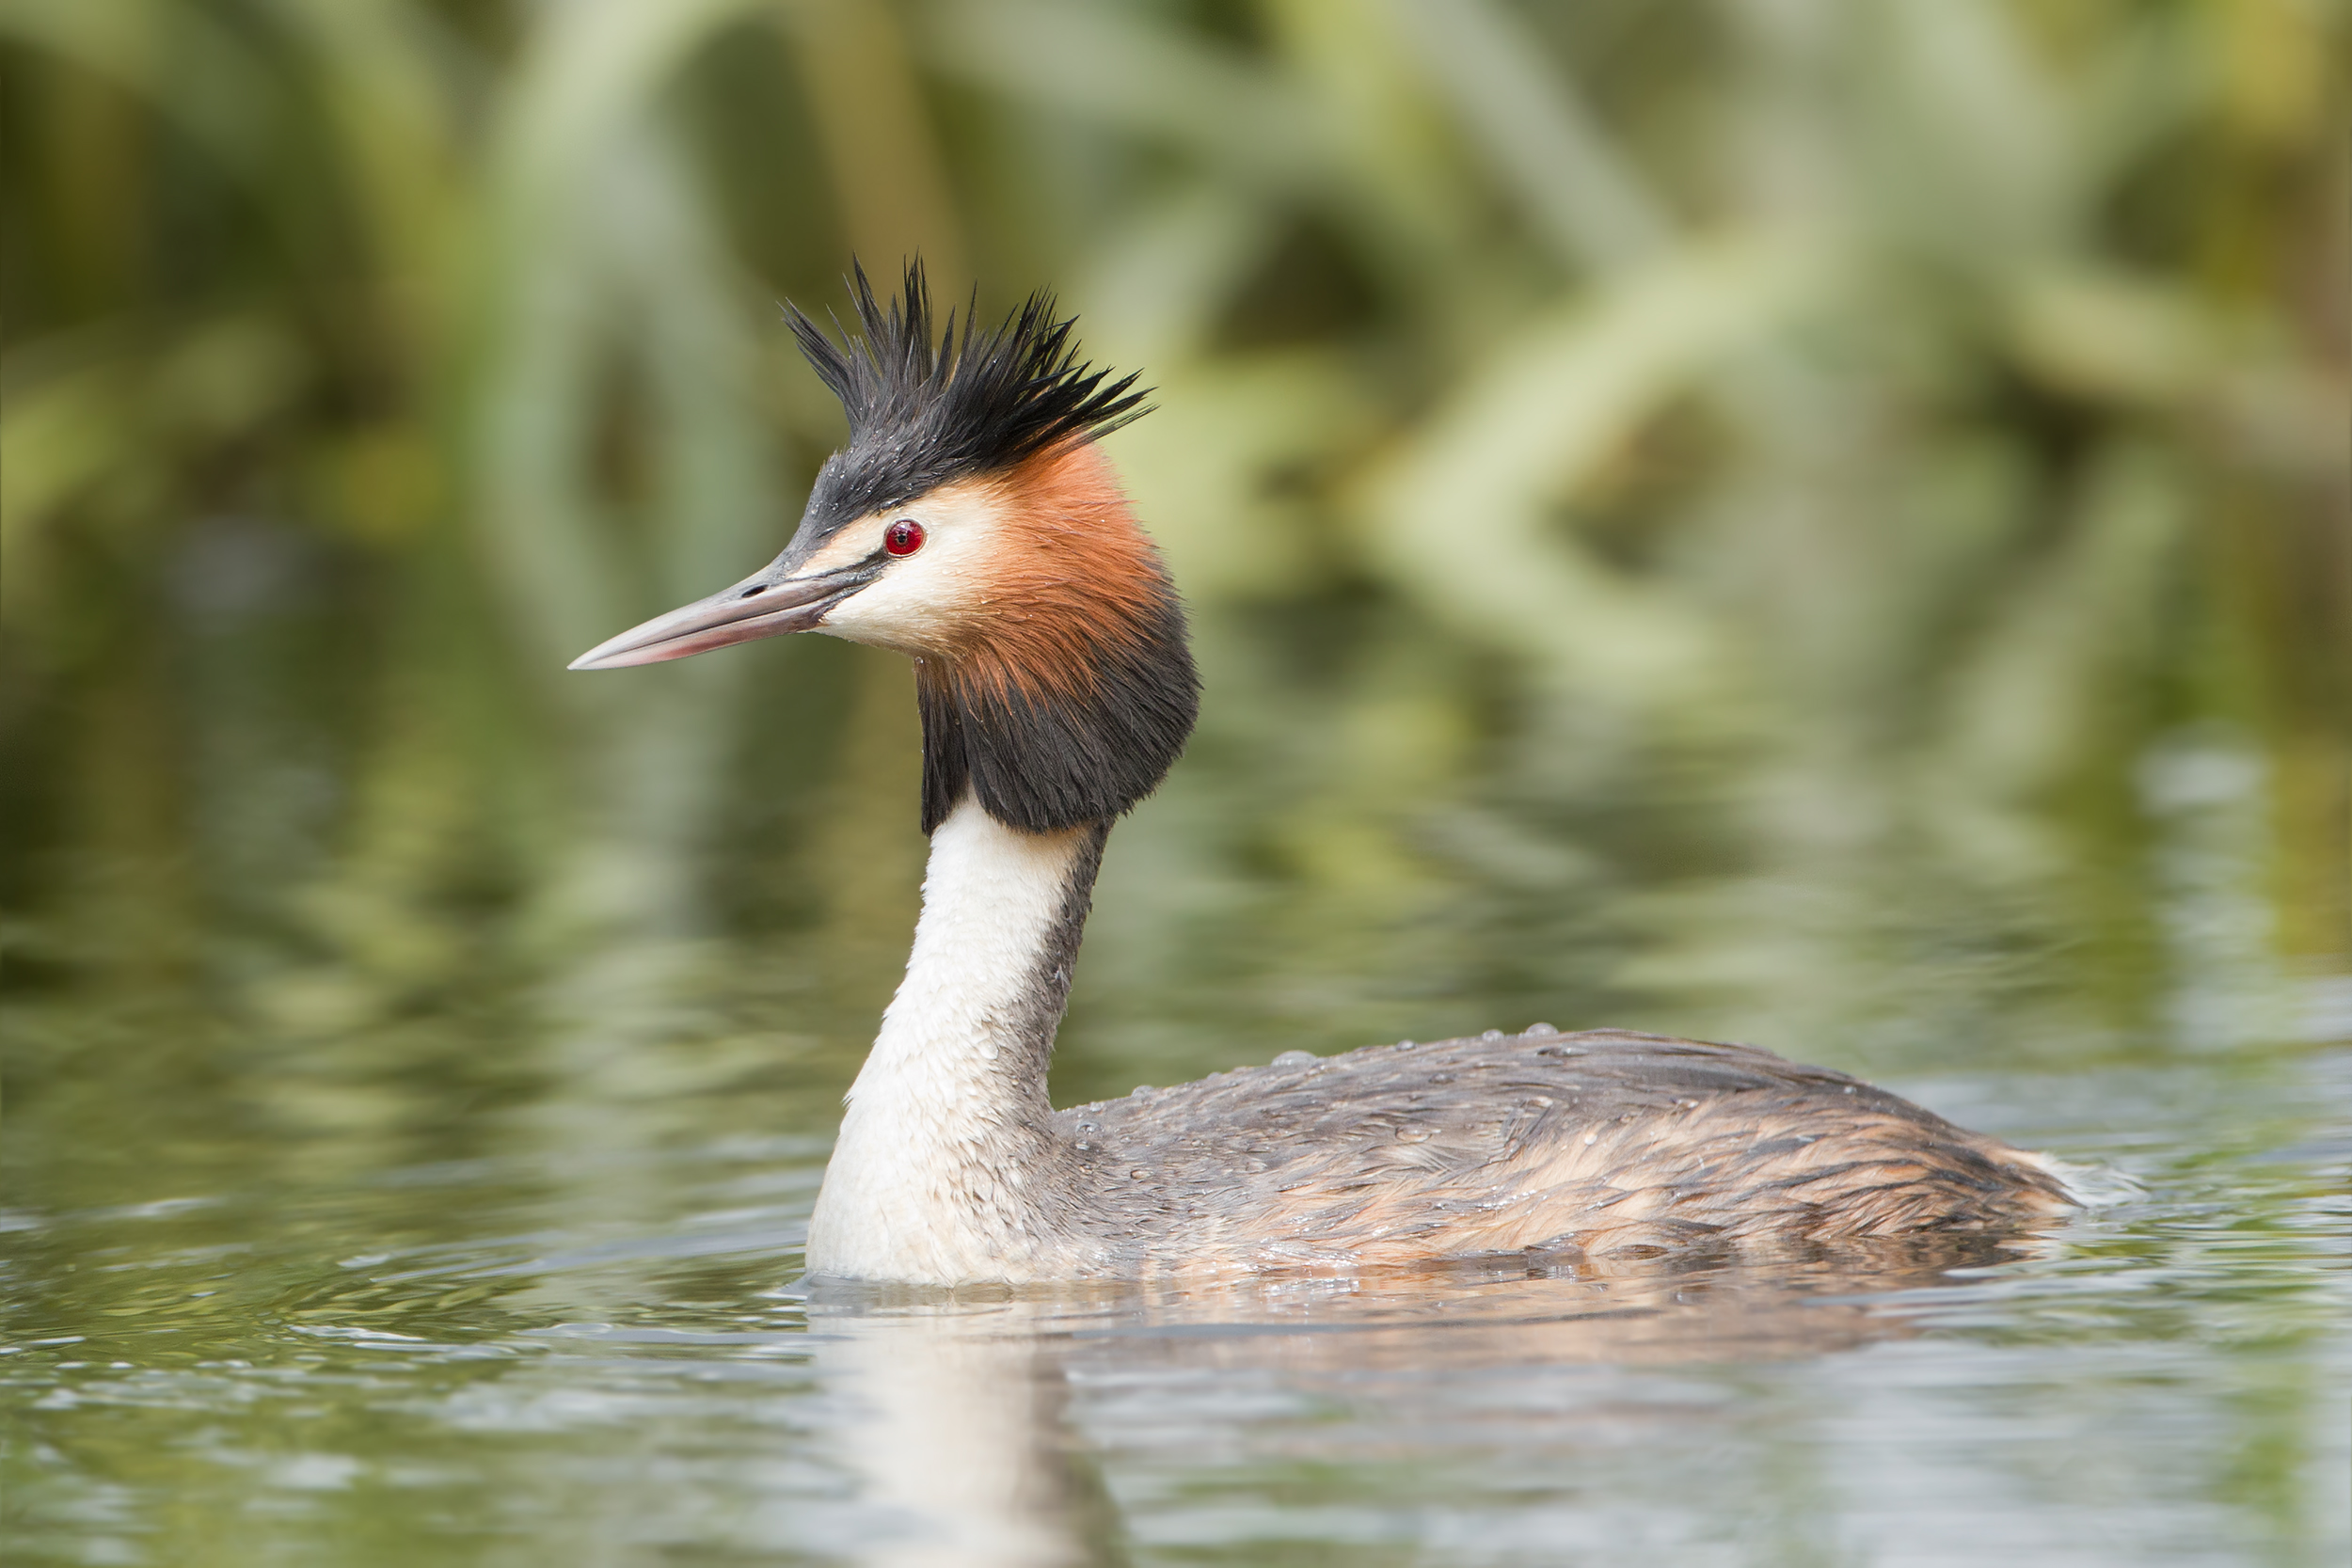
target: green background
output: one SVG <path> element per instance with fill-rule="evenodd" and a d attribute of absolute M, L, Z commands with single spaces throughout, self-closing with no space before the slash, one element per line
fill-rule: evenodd
<path fill-rule="evenodd" d="M 737 579 L 779 549 L 842 420 L 784 331 L 777 301 L 837 309 L 850 254 L 887 274 L 909 253 L 991 314 L 1053 288 L 1096 362 L 1143 372 L 1158 410 L 1107 444 L 1191 607 L 1206 687 L 1203 726 L 1168 784 L 1115 833 L 1055 1076 L 1062 1103 L 1274 1055 L 1548 1022 L 1730 1037 L 1890 1081 L 1954 1116 L 2137 1179 L 2145 1206 L 1968 1334 L 2106 1347 L 2118 1388 L 2176 1380 L 2185 1404 L 2144 1422 L 2037 1365 L 2002 1372 L 2038 1442 L 2077 1418 L 2139 1431 L 2148 1497 L 2208 1498 L 2222 1557 L 2316 1562 L 2334 1534 L 2344 1352 L 2318 1304 L 2340 1277 L 2352 916 L 2352 469 L 2346 396 L 2352 17 L 2334 0 L 1944 5 L 1926 0 L 1359 0 L 418 3 L 414 0 L 0 0 L 0 925 L 8 1315 L 20 1352 L 8 1504 L 21 1548 L 75 1560 L 405 1560 L 527 1540 L 613 1480 L 562 1456 L 659 1453 L 739 1501 L 657 1421 L 590 1441 L 480 1438 L 498 1481 L 417 1513 L 397 1477 L 464 1422 L 415 1411 L 491 1365 L 418 1354 L 404 1383 L 354 1323 L 477 1349 L 571 1321 L 707 1323 L 785 1280 L 838 1101 L 902 962 L 921 866 L 912 686 L 902 660 L 811 637 L 596 677 L 562 666 L 612 631 Z M 1134 1458 L 1098 1408 L 1083 1439 L 1151 1555 L 1152 1509 L 1224 1473 Z M 2155 1259 L 2177 1292 L 2153 1318 L 2072 1306 L 2061 1282 Z M 1846 1386 L 1788 1372 L 1722 1437 L 1756 1455 Z M 818 1512 L 733 1535 L 742 1552 L 852 1553 L 878 1526 Z M 1677 1519 L 1708 1446 L 1670 1436 L 1612 1474 Z M 1367 1560 L 1369 1536 L 1311 1509 L 1265 1536 L 1302 1560 Z M 1312 1472 L 1342 1512 L 1406 1483 L 1361 1454 Z M 254 1390 L 297 1367 L 352 1378 L 308 1417 Z M 1739 1549 L 1771 1561 L 1887 1552 L 1767 1532 Z M 1769 1465 L 1721 1494 L 1733 1519 L 1788 1501 Z M 699 1215 L 757 1209 L 699 1274 Z M 661 1561 L 738 1514 L 683 1504 Z M 1931 1445 L 1968 1427 L 1918 1403 L 1888 1429 Z M 353 1465 L 276 1473 L 220 1455 L 280 1451 Z M 436 1247 L 488 1273 L 427 1291 Z M 1486 1484 L 1433 1461 L 1438 1503 Z M 1362 1417 L 1399 1443 L 1411 1401 Z M 1378 1540 L 1445 1557 L 1422 1525 Z"/>

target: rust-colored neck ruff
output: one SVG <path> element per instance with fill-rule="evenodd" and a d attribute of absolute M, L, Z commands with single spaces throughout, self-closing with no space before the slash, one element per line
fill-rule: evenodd
<path fill-rule="evenodd" d="M 977 614 L 953 648 L 917 658 L 918 689 L 925 729 L 924 830 L 933 831 L 969 788 L 991 816 L 1009 826 L 1039 833 L 1115 818 L 1156 786 L 1180 752 L 1197 716 L 1198 683 L 1186 642 L 1184 612 L 1154 547 L 1136 526 L 1108 465 L 1091 443 L 1048 451 L 991 481 L 1000 529 Z"/>

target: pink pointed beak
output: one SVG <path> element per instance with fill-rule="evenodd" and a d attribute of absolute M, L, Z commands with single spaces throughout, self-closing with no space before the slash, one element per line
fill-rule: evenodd
<path fill-rule="evenodd" d="M 645 622 L 609 640 L 571 662 L 574 671 L 614 669 L 675 659 L 739 642 L 817 628 L 832 606 L 872 580 L 878 568 L 867 564 L 800 578 L 784 577 L 778 565 L 771 565 L 729 588 Z"/>

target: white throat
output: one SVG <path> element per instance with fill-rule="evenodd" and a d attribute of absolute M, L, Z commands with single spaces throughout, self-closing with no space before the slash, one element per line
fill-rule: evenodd
<path fill-rule="evenodd" d="M 854 1085 L 811 1223 L 806 1259 L 812 1274 L 939 1284 L 1021 1278 L 1073 1212 L 1070 1153 L 1051 1126 L 1045 1072 L 1106 831 L 1099 824 L 1038 835 L 1001 825 L 967 796 L 935 830 L 909 968 Z"/>

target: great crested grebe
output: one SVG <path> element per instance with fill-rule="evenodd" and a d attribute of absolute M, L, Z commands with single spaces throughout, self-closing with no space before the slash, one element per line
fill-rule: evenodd
<path fill-rule="evenodd" d="M 923 728 L 922 822 L 932 842 L 910 963 L 850 1095 L 807 1237 L 811 1275 L 938 1285 L 1405 1263 L 1477 1254 L 1602 1255 L 1716 1244 L 1810 1247 L 1919 1235 L 2009 1232 L 2071 1204 L 2047 1163 L 1853 1079 L 1751 1049 L 1616 1031 L 1526 1033 L 1366 1048 L 1322 1060 L 1300 1052 L 1191 1084 L 1057 1112 L 1047 1098 L 1047 1068 L 1109 827 L 1162 781 L 1195 723 L 1198 688 L 1182 607 L 1155 548 L 1138 527 L 1096 439 L 1143 413 L 1143 392 L 1081 362 L 1049 296 L 1036 295 L 993 332 L 949 318 L 938 341 L 919 262 L 885 308 L 860 269 L 850 284 L 862 335 L 834 341 L 796 309 L 790 323 L 803 353 L 847 409 L 850 442 L 823 464 L 797 532 L 776 561 L 736 585 L 618 635 L 574 662 L 581 671 L 654 663 L 767 636 L 815 629 L 913 657 Z"/>

